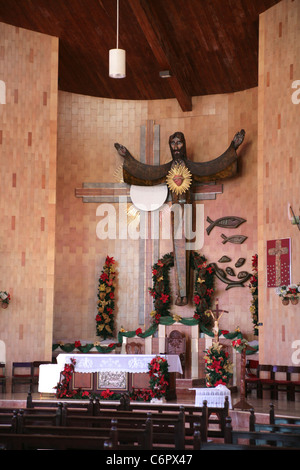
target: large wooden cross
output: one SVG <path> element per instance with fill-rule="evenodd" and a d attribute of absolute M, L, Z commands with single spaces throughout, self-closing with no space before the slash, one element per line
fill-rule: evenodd
<path fill-rule="evenodd" d="M 146 285 L 151 286 L 152 280 L 152 274 L 151 270 L 152 266 L 157 260 L 159 256 L 159 240 L 145 240 L 139 239 L 139 263 L 141 275 L 139 277 L 139 324 L 144 324 L 147 312 L 152 311 L 151 299 L 144 287 Z M 119 203 L 121 198 L 122 202 L 126 201 L 130 204 L 130 185 L 118 182 L 104 183 L 95 182 L 91 183 L 83 183 L 81 188 L 75 188 L 75 196 L 82 199 L 83 203 L 94 203 L 98 204 L 105 203 Z M 159 125 L 155 125 L 153 120 L 148 120 L 145 126 L 141 126 L 140 133 L 140 157 L 142 162 L 148 164 L 159 165 L 160 161 L 160 129 Z M 193 188 L 193 196 L 195 201 L 216 199 L 216 194 L 223 194 L 223 184 L 219 184 L 213 183 L 204 184 L 198 183 Z M 149 228 L 151 225 L 150 214 L 141 214 L 140 224 L 147 223 Z"/>

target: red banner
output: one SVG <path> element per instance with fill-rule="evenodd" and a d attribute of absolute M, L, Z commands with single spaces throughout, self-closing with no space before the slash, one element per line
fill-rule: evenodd
<path fill-rule="evenodd" d="M 286 239 L 273 240 L 267 241 L 267 287 L 277 287 L 291 284 L 291 273 L 290 265 L 291 255 L 290 238 Z"/>

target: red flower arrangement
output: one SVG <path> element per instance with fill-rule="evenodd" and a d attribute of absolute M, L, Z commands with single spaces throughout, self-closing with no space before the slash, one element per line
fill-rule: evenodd
<path fill-rule="evenodd" d="M 58 398 L 73 398 L 79 392 L 76 390 L 69 390 L 69 386 L 71 379 L 72 381 L 72 376 L 74 372 L 76 361 L 74 358 L 71 358 L 71 363 L 69 364 L 65 364 L 64 370 L 62 372 L 63 379 L 59 382 L 55 388 L 57 389 L 56 396 Z"/>
<path fill-rule="evenodd" d="M 169 380 L 168 363 L 166 359 L 157 355 L 156 357 L 152 359 L 149 365 L 149 369 L 150 385 L 151 390 L 150 394 L 152 398 L 159 398 L 166 397 L 169 387 Z"/>
<path fill-rule="evenodd" d="M 206 354 L 204 357 L 205 361 L 206 381 L 206 387 L 215 387 L 218 385 L 223 385 L 227 386 L 229 380 L 232 375 L 232 364 L 228 360 L 229 354 L 223 350 L 221 345 L 213 343 L 212 347 L 207 349 L 205 352 Z"/>

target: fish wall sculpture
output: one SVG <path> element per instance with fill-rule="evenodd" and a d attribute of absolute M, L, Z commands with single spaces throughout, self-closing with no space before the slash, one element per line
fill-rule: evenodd
<path fill-rule="evenodd" d="M 210 234 L 214 227 L 218 227 L 227 228 L 233 229 L 239 227 L 242 223 L 246 222 L 246 219 L 234 216 L 228 216 L 220 218 L 214 221 L 208 216 L 206 220 L 210 224 L 206 229 L 208 235 Z"/>
<path fill-rule="evenodd" d="M 242 235 L 236 235 L 228 237 L 226 237 L 223 233 L 221 236 L 222 240 L 223 239 L 222 243 L 224 244 L 228 242 L 236 244 L 241 244 L 249 237 Z"/>
<path fill-rule="evenodd" d="M 211 263 L 211 266 L 214 268 L 216 276 L 224 283 L 228 285 L 227 286 L 225 290 L 227 290 L 234 287 L 244 287 L 244 283 L 251 277 L 251 273 L 244 271 L 240 272 L 237 277 L 238 278 L 237 282 L 236 280 L 229 279 L 226 274 L 225 271 L 219 268 L 216 263 Z"/>

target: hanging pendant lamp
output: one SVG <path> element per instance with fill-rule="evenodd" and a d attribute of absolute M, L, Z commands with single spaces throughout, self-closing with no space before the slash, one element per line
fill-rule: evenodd
<path fill-rule="evenodd" d="M 109 76 L 112 78 L 126 78 L 126 51 L 122 49 L 119 49 L 118 45 L 119 37 L 119 0 L 117 0 L 117 41 L 116 48 L 109 50 Z"/>

